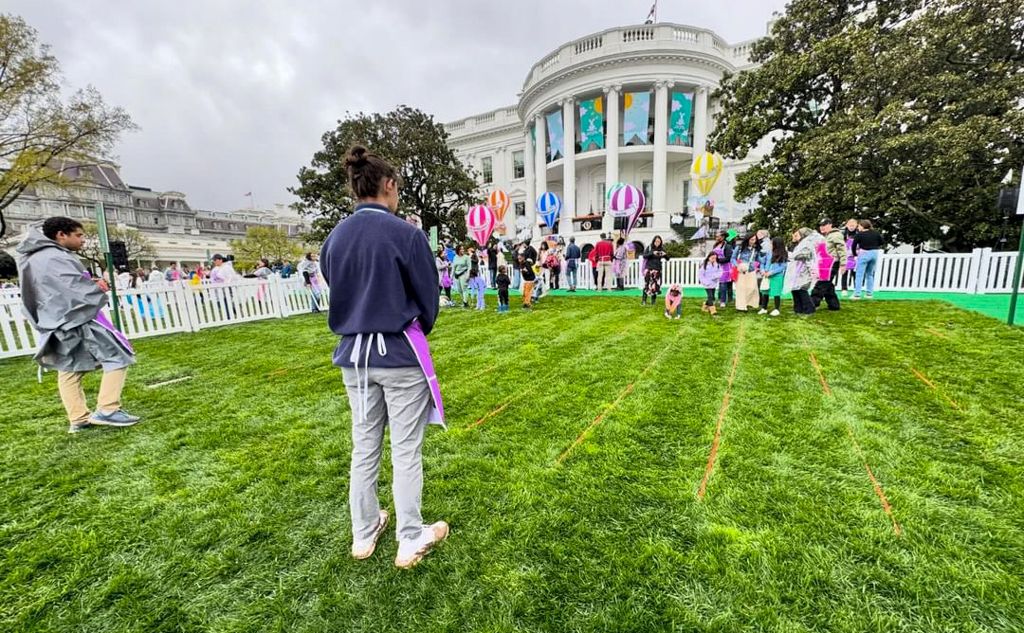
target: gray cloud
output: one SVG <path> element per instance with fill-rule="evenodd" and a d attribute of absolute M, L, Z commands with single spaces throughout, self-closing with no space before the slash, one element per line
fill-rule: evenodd
<path fill-rule="evenodd" d="M 244 194 L 252 190 L 259 206 L 293 201 L 285 189 L 319 145 L 320 136 L 348 111 L 384 111 L 403 103 L 420 108 L 445 121 L 514 103 L 530 66 L 563 43 L 605 28 L 643 22 L 651 0 L 547 0 L 493 3 L 468 0 L 403 0 L 369 3 L 324 0 L 247 2 L 240 0 L 178 0 L 174 2 L 103 2 L 99 0 L 6 0 L 4 11 L 23 16 L 59 56 L 69 87 L 96 85 L 108 102 L 125 107 L 142 129 L 123 138 L 119 153 L 123 176 L 132 184 L 186 192 L 194 208 L 231 209 L 248 205 Z M 660 2 L 659 20 L 712 28 L 731 43 L 763 35 L 772 11 L 781 11 L 786 0 L 725 0 L 719 3 Z"/>

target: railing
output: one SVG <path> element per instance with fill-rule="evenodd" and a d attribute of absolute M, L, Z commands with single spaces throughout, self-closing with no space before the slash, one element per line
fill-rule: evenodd
<path fill-rule="evenodd" d="M 273 318 L 281 318 L 310 311 L 315 308 L 327 309 L 329 302 L 327 288 L 315 293 L 298 277 L 283 279 L 273 277 L 266 280 L 246 279 L 223 285 L 206 284 L 194 286 L 184 282 L 148 285 L 143 288 L 124 290 L 118 293 L 122 329 L 130 339 L 179 332 L 190 332 L 217 326 Z M 0 297 L 0 358 L 34 354 L 38 346 L 38 336 L 22 314 L 20 293 L 5 291 Z"/>
<path fill-rule="evenodd" d="M 624 30 L 622 33 L 622 41 L 628 43 L 642 41 L 650 41 L 655 39 L 655 32 L 654 27 L 638 27 Z"/>
<path fill-rule="evenodd" d="M 586 52 L 600 48 L 603 44 L 603 36 L 596 36 L 584 40 L 578 41 L 575 45 L 575 54 L 579 55 Z"/>
<path fill-rule="evenodd" d="M 130 339 L 179 332 L 190 332 L 223 325 L 274 318 L 281 318 L 330 307 L 327 288 L 315 293 L 297 277 L 286 279 L 274 277 L 266 280 L 246 279 L 223 285 L 193 286 L 184 282 L 148 286 L 119 292 L 119 304 L 123 330 Z M 975 293 L 1010 293 L 1016 253 L 977 249 L 965 254 L 883 254 L 879 260 L 876 276 L 877 288 L 883 291 Z M 22 314 L 20 294 L 16 289 L 5 289 L 0 294 L 0 358 L 34 354 L 39 344 L 37 334 Z M 676 258 L 663 263 L 662 286 L 677 284 L 685 288 L 699 287 L 698 276 L 702 258 Z M 623 273 L 625 286 L 633 289 L 644 285 L 640 259 L 627 261 Z M 578 271 L 578 288 L 595 289 L 593 272 L 589 262 L 582 262 Z M 566 287 L 564 266 L 560 286 Z"/>

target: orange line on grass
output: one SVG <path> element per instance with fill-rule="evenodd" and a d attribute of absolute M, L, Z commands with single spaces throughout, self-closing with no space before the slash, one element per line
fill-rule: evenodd
<path fill-rule="evenodd" d="M 619 395 L 618 397 L 599 414 L 595 418 L 592 422 L 576 439 L 571 446 L 566 449 L 557 459 L 557 463 L 562 463 L 572 450 L 584 441 L 591 431 L 599 424 L 600 424 L 608 413 L 617 407 L 620 402 L 634 390 L 635 383 L 630 383 Z"/>
<path fill-rule="evenodd" d="M 472 429 L 481 425 L 490 418 L 499 414 L 509 406 L 513 399 L 509 399 L 499 406 L 499 407 L 487 414 L 468 426 L 467 429 Z"/>
<path fill-rule="evenodd" d="M 935 384 L 930 381 L 924 374 L 913 367 L 911 367 L 911 372 L 922 382 L 935 391 L 939 392 L 947 401 L 952 407 L 958 410 L 962 410 L 958 403 L 937 388 Z"/>
<path fill-rule="evenodd" d="M 852 429 L 848 424 L 847 431 L 852 443 L 865 468 L 876 495 L 879 499 L 883 509 L 892 522 L 894 532 L 897 536 L 902 534 L 902 529 L 896 520 L 890 503 L 880 483 L 873 473 L 866 459 L 862 450 L 853 433 Z"/>
<path fill-rule="evenodd" d="M 934 336 L 939 338 L 948 339 L 947 335 L 933 328 L 926 328 L 925 332 L 926 331 Z"/>
<path fill-rule="evenodd" d="M 824 394 L 831 396 L 832 392 L 821 367 L 815 355 L 812 351 L 810 354 L 810 360 L 817 372 Z"/>
<path fill-rule="evenodd" d="M 745 335 L 746 320 L 744 321 L 738 333 L 736 347 L 734 351 L 729 378 L 716 423 L 716 427 L 703 478 L 697 493 L 697 499 L 702 500 L 706 493 L 707 486 L 717 460 L 717 455 L 719 448 L 724 421 L 731 399 L 731 391 L 736 373 L 739 357 L 739 349 L 743 342 Z"/>

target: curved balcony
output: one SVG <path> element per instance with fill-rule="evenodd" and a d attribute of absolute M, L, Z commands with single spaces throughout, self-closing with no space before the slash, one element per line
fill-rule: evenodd
<path fill-rule="evenodd" d="M 571 69 L 613 58 L 619 60 L 634 55 L 666 53 L 683 53 L 716 66 L 722 71 L 733 72 L 749 65 L 750 42 L 731 45 L 711 30 L 684 25 L 663 23 L 613 28 L 569 42 L 537 62 L 530 70 L 523 85 L 523 100 L 527 100 L 531 92 L 549 80 Z"/>

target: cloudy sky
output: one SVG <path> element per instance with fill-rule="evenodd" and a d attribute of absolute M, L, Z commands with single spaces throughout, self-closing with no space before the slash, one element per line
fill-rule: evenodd
<path fill-rule="evenodd" d="M 245 193 L 251 191 L 260 207 L 294 200 L 285 190 L 319 145 L 319 137 L 348 112 L 389 110 L 401 103 L 418 107 L 445 121 L 512 104 L 531 65 L 565 42 L 606 28 L 643 22 L 652 0 L 521 0 L 497 2 L 474 0 L 396 0 L 375 2 L 346 0 L 175 0 L 167 3 L 129 0 L 4 0 L 2 11 L 22 15 L 60 59 L 69 89 L 94 84 L 109 102 L 125 107 L 142 129 L 123 138 L 118 152 L 123 175 L 130 184 L 185 192 L 194 208 L 231 209 L 249 206 Z M 762 35 L 773 12 L 782 10 L 786 0 L 723 0 L 713 3 L 690 0 L 660 1 L 658 20 L 708 27 L 732 43 Z"/>

